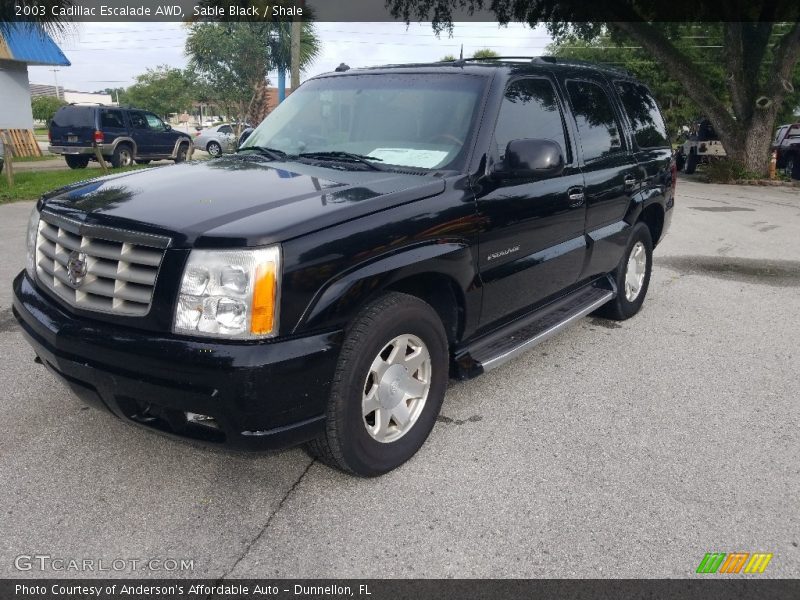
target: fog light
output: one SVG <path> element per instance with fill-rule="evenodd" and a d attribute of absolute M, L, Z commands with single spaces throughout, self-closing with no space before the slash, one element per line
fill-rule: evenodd
<path fill-rule="evenodd" d="M 185 412 L 186 416 L 187 422 L 196 424 L 208 427 L 219 428 L 219 426 L 215 418 L 210 416 L 197 413 L 189 412 Z"/>

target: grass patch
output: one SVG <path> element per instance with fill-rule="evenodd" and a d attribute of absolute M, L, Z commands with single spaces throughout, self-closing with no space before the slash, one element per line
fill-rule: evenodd
<path fill-rule="evenodd" d="M 36 127 L 38 128 L 34 128 L 34 135 L 38 135 L 47 136 L 48 134 L 48 128 L 44 127 Z"/>
<path fill-rule="evenodd" d="M 14 163 L 21 163 L 36 162 L 43 161 L 52 160 L 56 158 L 60 158 L 58 155 L 46 154 L 42 156 L 24 157 L 14 157 L 13 159 Z"/>
<path fill-rule="evenodd" d="M 44 193 L 63 186 L 83 180 L 102 176 L 104 172 L 100 169 L 79 169 L 81 170 L 47 171 L 18 171 L 14 173 L 14 186 L 9 188 L 5 172 L 0 175 L 0 203 L 4 203 L 23 200 L 32 200 L 37 199 Z M 108 174 L 115 174 L 137 169 L 142 169 L 148 167 L 137 165 L 129 168 L 111 169 Z"/>

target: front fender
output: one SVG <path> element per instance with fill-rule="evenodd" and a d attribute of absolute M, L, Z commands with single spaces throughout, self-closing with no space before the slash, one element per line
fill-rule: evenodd
<path fill-rule="evenodd" d="M 413 277 L 432 276 L 444 277 L 453 283 L 463 302 L 467 291 L 474 282 L 474 267 L 472 254 L 468 245 L 461 241 L 439 241 L 410 246 L 388 254 L 378 256 L 366 263 L 362 263 L 330 280 L 318 291 L 294 328 L 292 334 L 306 328 L 311 329 L 343 326 L 353 318 L 364 304 L 396 283 Z M 478 314 L 479 310 L 468 310 L 466 316 Z"/>

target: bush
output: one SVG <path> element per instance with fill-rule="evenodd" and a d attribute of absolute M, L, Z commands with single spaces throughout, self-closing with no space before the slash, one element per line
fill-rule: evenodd
<path fill-rule="evenodd" d="M 749 171 L 745 169 L 737 163 L 727 158 L 721 158 L 723 159 L 711 160 L 705 169 L 705 173 L 710 183 L 731 183 L 738 180 L 753 180 L 764 179 L 761 175 Z"/>

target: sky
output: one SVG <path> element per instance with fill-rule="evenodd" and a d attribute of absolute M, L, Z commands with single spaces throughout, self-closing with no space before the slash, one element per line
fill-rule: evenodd
<path fill-rule="evenodd" d="M 522 24 L 510 24 L 503 28 L 494 23 L 455 23 L 453 38 L 444 33 L 437 39 L 429 23 L 413 23 L 408 27 L 403 23 L 384 22 L 378 23 L 327 22 L 315 24 L 322 43 L 320 55 L 302 75 L 307 77 L 332 70 L 342 62 L 354 68 L 384 64 L 435 61 L 448 54 L 458 56 L 462 42 L 465 58 L 480 48 L 491 48 L 503 55 L 518 55 L 531 56 L 544 54 L 551 39 L 542 26 L 532 29 Z M 182 24 L 166 22 L 156 23 L 87 23 L 75 24 L 75 30 L 57 41 L 72 65 L 53 72 L 53 67 L 29 67 L 30 83 L 53 84 L 57 76 L 59 85 L 67 89 L 89 92 L 111 87 L 126 87 L 135 82 L 136 75 L 162 64 L 183 68 L 188 63 L 184 51 L 186 31 Z M 277 83 L 274 72 L 270 77 L 272 86 Z"/>

